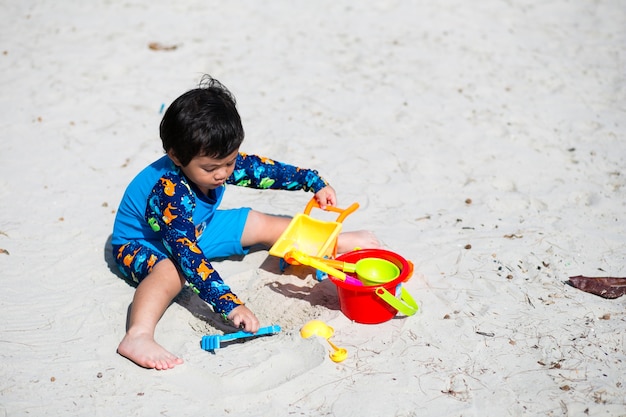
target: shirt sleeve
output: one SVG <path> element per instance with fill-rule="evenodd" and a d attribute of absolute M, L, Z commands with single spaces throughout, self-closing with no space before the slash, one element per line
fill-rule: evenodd
<path fill-rule="evenodd" d="M 158 234 L 163 244 L 175 263 L 180 269 L 191 288 L 218 313 L 227 314 L 239 305 L 243 304 L 225 283 L 209 262 L 197 244 L 197 235 L 193 220 L 193 214 L 195 206 L 195 197 L 186 181 L 173 173 L 168 173 L 162 177 L 152 190 L 148 198 L 145 217 L 152 230 Z"/>
<path fill-rule="evenodd" d="M 227 181 L 227 183 L 250 188 L 265 189 L 298 190 L 317 192 L 329 184 L 314 170 L 302 168 L 280 162 L 267 158 L 254 155 L 248 155 L 244 153 L 239 153 L 235 166 L 235 170 L 231 176 Z"/>

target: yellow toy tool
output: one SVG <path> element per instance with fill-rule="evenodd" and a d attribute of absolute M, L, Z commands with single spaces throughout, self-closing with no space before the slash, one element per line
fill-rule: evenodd
<path fill-rule="evenodd" d="M 361 286 L 364 284 L 358 279 L 348 275 L 344 272 L 337 269 L 330 265 L 328 262 L 339 262 L 337 261 L 331 260 L 324 258 L 313 257 L 296 250 L 287 252 L 283 259 L 288 263 L 293 264 L 299 264 L 311 266 L 317 270 L 332 276 L 343 281 L 351 284 L 352 285 Z"/>
<path fill-rule="evenodd" d="M 295 265 L 300 265 L 296 258 L 286 256 L 289 252 L 298 251 L 307 255 L 320 258 L 334 258 L 337 253 L 337 239 L 342 227 L 343 220 L 350 214 L 359 208 L 359 204 L 355 203 L 344 209 L 328 206 L 323 210 L 339 213 L 335 221 L 325 221 L 311 217 L 310 214 L 313 208 L 321 209 L 314 197 L 308 203 L 303 213 L 296 214 L 288 226 L 269 251 L 270 255 L 281 258 L 281 271 L 285 267 L 284 263 Z M 317 277 L 321 281 L 321 276 L 318 272 Z"/>

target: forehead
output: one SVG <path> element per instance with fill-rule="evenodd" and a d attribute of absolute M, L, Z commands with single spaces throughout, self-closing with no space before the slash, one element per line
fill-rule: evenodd
<path fill-rule="evenodd" d="M 192 161 L 199 165 L 204 165 L 202 166 L 211 165 L 221 165 L 230 162 L 237 157 L 238 153 L 238 149 L 232 152 L 232 153 L 221 159 L 209 156 L 203 155 L 198 156 L 194 157 Z"/>

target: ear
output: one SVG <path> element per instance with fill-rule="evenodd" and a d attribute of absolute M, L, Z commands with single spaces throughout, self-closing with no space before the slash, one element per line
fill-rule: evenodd
<path fill-rule="evenodd" d="M 174 153 L 172 149 L 171 149 L 167 151 L 167 153 L 168 157 L 173 161 L 176 166 L 181 167 L 182 165 L 179 160 Z"/>

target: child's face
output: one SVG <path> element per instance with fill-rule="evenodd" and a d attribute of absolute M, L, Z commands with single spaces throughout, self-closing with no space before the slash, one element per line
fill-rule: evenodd
<path fill-rule="evenodd" d="M 197 156 L 192 159 L 188 165 L 183 167 L 175 156 L 176 155 L 168 154 L 175 164 L 180 167 L 185 176 L 195 184 L 203 193 L 207 194 L 209 190 L 217 188 L 223 185 L 228 177 L 233 173 L 238 153 L 238 149 L 221 160 L 206 156 Z"/>

